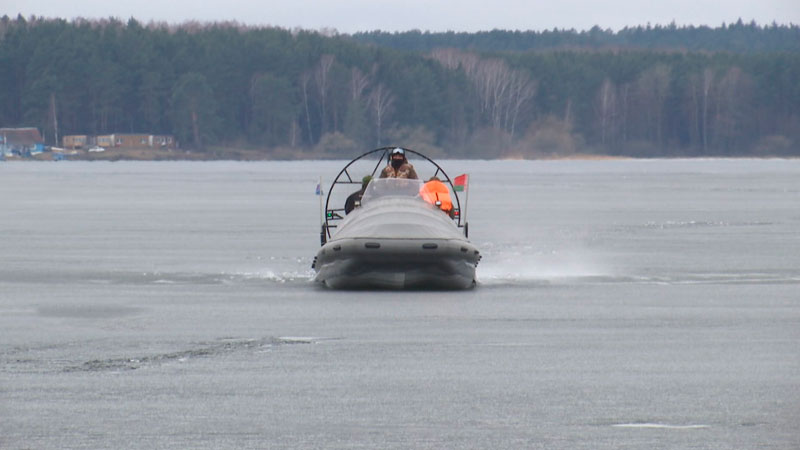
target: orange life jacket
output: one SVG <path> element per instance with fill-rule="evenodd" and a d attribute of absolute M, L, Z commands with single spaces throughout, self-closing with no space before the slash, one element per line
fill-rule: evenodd
<path fill-rule="evenodd" d="M 440 181 L 433 180 L 425 183 L 420 189 L 420 195 L 428 203 L 435 205 L 437 201 L 441 202 L 439 208 L 444 212 L 449 213 L 453 207 L 448 187 Z"/>

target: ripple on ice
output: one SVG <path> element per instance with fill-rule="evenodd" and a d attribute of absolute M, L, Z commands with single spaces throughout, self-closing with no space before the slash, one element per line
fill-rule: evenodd
<path fill-rule="evenodd" d="M 623 423 L 619 424 L 613 424 L 612 427 L 619 428 L 651 429 L 668 429 L 677 430 L 700 429 L 710 428 L 710 425 L 700 424 L 676 425 L 672 424 L 652 423 Z"/>

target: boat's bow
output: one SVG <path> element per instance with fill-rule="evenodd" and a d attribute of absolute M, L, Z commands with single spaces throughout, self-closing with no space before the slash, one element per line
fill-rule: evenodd
<path fill-rule="evenodd" d="M 317 270 L 316 281 L 333 288 L 422 288 L 461 289 L 474 287 L 476 267 L 480 259 L 480 253 L 464 236 L 450 217 L 435 206 L 427 203 L 417 195 L 421 182 L 414 180 L 375 180 L 364 195 L 363 206 L 355 210 L 342 221 L 333 237 L 318 251 L 313 267 Z M 402 190 L 393 190 L 403 182 Z"/>

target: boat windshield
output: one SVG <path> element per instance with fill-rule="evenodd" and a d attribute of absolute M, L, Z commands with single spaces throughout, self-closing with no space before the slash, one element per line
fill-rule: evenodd
<path fill-rule="evenodd" d="M 420 198 L 420 189 L 423 185 L 422 180 L 414 179 L 384 178 L 382 179 L 373 179 L 368 185 L 362 198 L 361 203 L 366 204 L 379 198 L 392 197 Z"/>

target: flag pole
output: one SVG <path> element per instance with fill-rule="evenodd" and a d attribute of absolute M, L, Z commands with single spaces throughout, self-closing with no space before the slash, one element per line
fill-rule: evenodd
<path fill-rule="evenodd" d="M 465 225 L 467 222 L 467 210 L 469 194 L 470 189 L 469 188 L 469 184 L 470 176 L 471 175 L 467 174 L 465 189 L 466 193 L 465 198 L 464 213 L 462 217 L 464 221 Z"/>
<path fill-rule="evenodd" d="M 320 220 L 321 226 L 324 225 L 325 221 L 324 211 L 323 200 L 322 201 L 324 190 L 323 192 L 322 183 L 322 177 L 320 176 L 318 180 L 318 193 L 317 195 L 319 199 Z"/>

